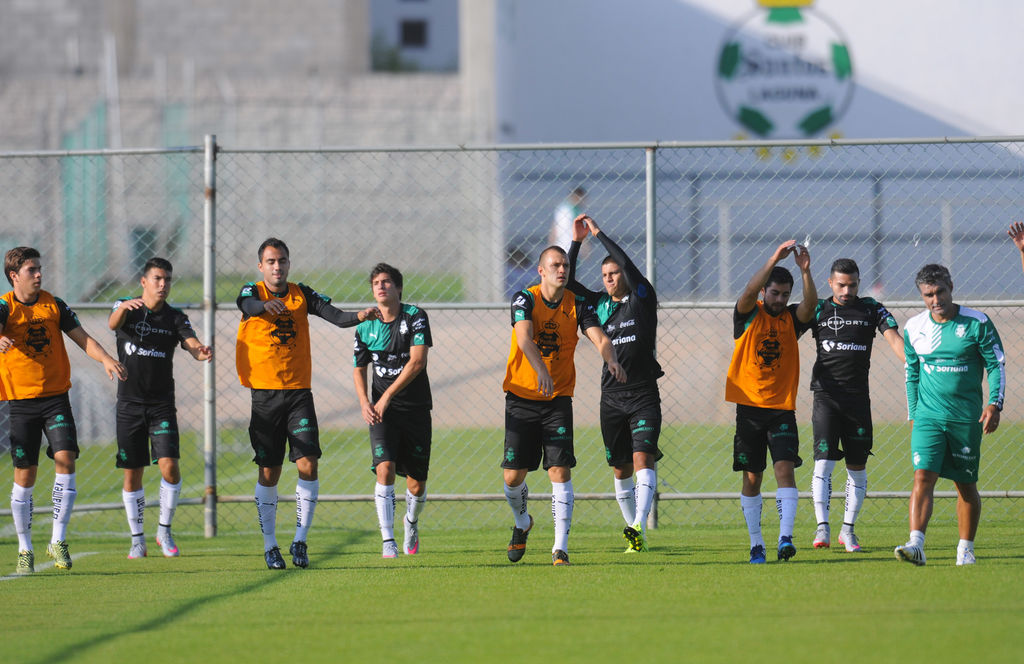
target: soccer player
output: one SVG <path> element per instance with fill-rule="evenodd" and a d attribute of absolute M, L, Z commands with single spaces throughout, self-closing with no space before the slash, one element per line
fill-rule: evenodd
<path fill-rule="evenodd" d="M 766 563 L 766 553 L 760 525 L 762 502 L 760 491 L 767 455 L 770 450 L 777 484 L 776 504 L 781 524 L 776 557 L 787 561 L 797 553 L 792 538 L 798 498 L 794 470 L 802 464 L 798 451 L 798 435 L 795 417 L 795 405 L 799 376 L 799 356 L 797 341 L 812 319 L 817 299 L 817 292 L 810 273 L 810 258 L 807 248 L 790 240 L 779 245 L 769 260 L 753 275 L 736 303 L 733 314 L 734 349 L 726 381 L 725 401 L 736 403 L 736 431 L 734 441 L 733 470 L 743 472 L 740 502 L 750 538 L 750 564 Z M 791 272 L 777 264 L 791 254 L 801 273 L 804 298 L 799 305 L 788 305 L 794 281 Z"/>
<path fill-rule="evenodd" d="M 975 564 L 974 542 L 980 518 L 981 500 L 977 487 L 981 437 L 998 429 L 1006 385 L 1004 352 L 993 322 L 982 312 L 953 303 L 953 283 L 948 269 L 942 265 L 927 264 L 917 273 L 915 281 L 926 307 L 925 311 L 908 320 L 904 332 L 908 413 L 912 423 L 911 446 L 914 469 L 914 482 L 909 504 L 910 539 L 907 543 L 894 549 L 896 558 L 921 566 L 927 563 L 924 550 L 925 532 L 932 513 L 935 486 L 939 477 L 953 480 L 958 494 L 957 509 L 959 540 L 956 552 L 956 565 Z M 987 373 L 987 400 L 982 388 L 982 372 Z"/>
<path fill-rule="evenodd" d="M 810 385 L 813 395 L 812 421 L 814 466 L 811 489 L 817 525 L 812 544 L 814 548 L 828 548 L 830 544 L 829 505 L 832 489 L 832 474 L 837 461 L 845 458 L 847 474 L 843 523 L 838 540 L 848 553 L 861 550 L 854 527 L 866 494 L 867 480 L 866 464 L 873 445 L 873 432 L 869 392 L 869 368 L 875 332 L 879 331 L 897 356 L 903 360 L 903 344 L 896 321 L 882 304 L 873 299 L 858 297 L 860 281 L 859 268 L 854 260 L 842 257 L 832 264 L 828 281 L 833 296 L 817 302 L 811 331 L 816 343 L 816 357 Z"/>
<path fill-rule="evenodd" d="M 568 257 L 562 247 L 550 246 L 541 253 L 538 268 L 541 283 L 513 294 L 511 305 L 512 336 L 503 388 L 506 394 L 504 453 L 502 463 L 505 495 L 514 517 L 513 531 L 507 554 L 512 563 L 522 559 L 533 520 L 527 509 L 528 490 L 526 479 L 528 472 L 537 469 L 542 461 L 552 483 L 552 509 L 555 531 L 552 559 L 554 565 L 569 565 L 568 540 L 574 500 L 570 469 L 576 464 L 573 442 L 572 396 L 575 384 L 574 357 L 578 328 L 595 344 L 613 377 L 620 382 L 626 382 L 626 373 L 617 361 L 614 346 L 601 328 L 596 312 L 583 298 L 567 288 L 569 269 Z"/>
<path fill-rule="evenodd" d="M 11 508 L 19 545 L 16 573 L 24 574 L 34 573 L 34 551 L 31 539 L 33 492 L 43 431 L 48 443 L 47 455 L 55 461 L 55 477 L 52 495 L 53 509 L 52 536 L 46 552 L 60 569 L 71 569 L 72 561 L 65 537 L 76 495 L 76 460 L 79 454 L 76 427 L 68 395 L 71 386 L 69 361 L 61 332 L 65 334 L 91 358 L 101 363 L 110 379 L 126 379 L 125 368 L 82 328 L 76 314 L 60 299 L 42 289 L 40 253 L 34 248 L 21 246 L 9 250 L 5 256 L 5 274 L 13 289 L 0 298 L 0 397 L 10 402 L 10 451 L 14 466 L 14 479 L 11 496 Z"/>
<path fill-rule="evenodd" d="M 575 218 L 572 243 L 569 251 L 570 273 L 569 290 L 584 297 L 587 303 L 594 307 L 604 331 L 616 349 L 617 359 L 629 377 L 626 383 L 619 383 L 605 366 L 602 372 L 600 417 L 607 462 L 613 469 L 615 494 L 626 524 L 623 533 L 629 544 L 625 552 L 647 552 L 646 525 L 657 486 L 656 462 L 662 455 L 658 446 L 662 417 L 657 379 L 664 375 L 655 355 L 657 328 L 657 298 L 654 288 L 618 245 L 602 231 L 590 216 L 582 215 Z M 588 290 L 575 280 L 576 258 L 588 231 L 604 245 L 608 253 L 601 266 L 604 294 Z"/>
<path fill-rule="evenodd" d="M 397 558 L 398 550 L 394 537 L 395 485 L 396 474 L 406 477 L 406 509 L 403 546 L 405 554 L 413 555 L 419 552 L 418 519 L 425 504 L 431 446 L 432 426 L 431 416 L 432 400 L 427 370 L 427 357 L 432 341 L 428 317 L 425 311 L 413 305 L 402 303 L 403 275 L 398 269 L 385 263 L 379 263 L 371 270 L 369 282 L 380 314 L 380 319 L 363 322 L 356 328 L 354 350 L 354 383 L 363 418 L 369 426 L 372 462 L 376 475 L 374 495 L 382 541 L 382 558 Z M 367 395 L 367 366 L 373 362 L 372 401 Z"/>
<path fill-rule="evenodd" d="M 179 344 L 198 361 L 211 361 L 212 349 L 199 341 L 186 313 L 166 303 L 172 281 L 172 265 L 168 260 L 154 256 L 145 263 L 140 281 L 142 297 L 122 299 L 115 303 L 108 320 L 110 329 L 115 331 L 118 356 L 127 371 L 127 380 L 119 384 L 116 415 L 118 449 L 115 466 L 125 469 L 122 496 L 131 535 L 129 560 L 147 556 L 144 528 L 145 495 L 142 485 L 144 467 L 155 460 L 162 476 L 159 493 L 160 507 L 156 542 L 165 557 L 178 557 L 179 551 L 171 534 L 171 527 L 181 488 L 179 437 L 176 415 L 172 359 L 175 349 Z"/>
<path fill-rule="evenodd" d="M 249 433 L 258 469 L 255 497 L 265 552 L 264 559 L 269 569 L 285 569 L 285 564 L 276 539 L 277 485 L 281 475 L 286 439 L 289 444 L 289 458 L 296 466 L 298 474 L 296 489 L 296 535 L 290 547 L 293 565 L 304 568 L 309 566 L 306 540 L 313 517 L 319 489 L 318 460 L 321 455 L 318 427 L 311 388 L 312 372 L 308 315 L 316 315 L 339 327 L 350 327 L 379 315 L 374 307 L 354 313 L 341 311 L 330 304 L 331 300 L 305 285 L 288 282 L 290 260 L 288 247 L 282 240 L 270 237 L 258 249 L 259 267 L 263 280 L 243 286 L 236 302 L 242 314 L 237 334 L 236 366 L 241 385 L 251 388 L 252 406 Z"/>

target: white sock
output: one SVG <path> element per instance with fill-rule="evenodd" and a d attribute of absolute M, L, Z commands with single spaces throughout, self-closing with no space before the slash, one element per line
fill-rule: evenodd
<path fill-rule="evenodd" d="M 159 510 L 158 531 L 170 530 L 173 519 L 179 500 L 182 483 L 180 479 L 177 484 L 172 484 L 161 478 L 159 493 Z"/>
<path fill-rule="evenodd" d="M 614 479 L 615 496 L 625 521 L 626 525 L 631 526 L 634 522 L 636 515 L 635 487 L 633 478 L 632 476 L 625 479 Z"/>
<path fill-rule="evenodd" d="M 819 524 L 829 522 L 830 500 L 832 489 L 832 476 L 836 461 L 824 459 L 815 460 L 812 476 L 811 489 L 816 521 Z"/>
<path fill-rule="evenodd" d="M 512 510 L 516 527 L 526 531 L 530 526 L 530 517 L 527 510 L 527 504 L 529 492 L 526 481 L 516 487 L 511 487 L 504 484 L 504 491 L 508 504 Z"/>
<path fill-rule="evenodd" d="M 384 541 L 394 539 L 395 494 L 393 485 L 383 485 L 376 482 L 374 491 L 375 501 L 381 535 Z"/>
<path fill-rule="evenodd" d="M 794 526 L 798 500 L 798 490 L 794 487 L 778 488 L 776 492 L 776 504 L 780 520 L 780 538 L 784 536 L 792 537 Z"/>
<path fill-rule="evenodd" d="M 76 473 L 63 474 L 57 473 L 55 477 L 52 495 L 53 509 L 53 528 L 51 538 L 51 543 L 66 540 L 67 527 L 70 520 L 76 496 Z"/>
<path fill-rule="evenodd" d="M 12 490 L 11 499 L 11 506 L 14 523 L 19 542 L 19 551 L 33 551 L 31 540 L 32 514 L 33 508 L 33 487 L 23 487 L 14 483 Z"/>
<path fill-rule="evenodd" d="M 657 485 L 656 476 L 656 470 L 649 468 L 636 470 L 636 513 L 634 524 L 639 523 L 643 532 L 645 533 L 648 516 L 651 510 Z"/>
<path fill-rule="evenodd" d="M 426 492 L 421 496 L 415 496 L 412 492 L 407 489 L 406 496 L 406 520 L 411 523 L 416 523 L 425 505 L 426 499 Z"/>
<path fill-rule="evenodd" d="M 742 512 L 747 525 L 751 548 L 758 545 L 764 546 L 764 541 L 762 536 L 760 523 L 762 508 L 762 498 L 760 494 L 753 496 L 746 496 L 741 494 L 740 499 Z"/>
<path fill-rule="evenodd" d="M 867 481 L 867 476 L 866 469 L 860 470 L 853 470 L 847 469 L 847 475 L 844 518 L 844 529 L 847 525 L 852 530 L 864 501 L 866 495 Z"/>
<path fill-rule="evenodd" d="M 562 483 L 552 482 L 552 513 L 554 522 L 555 534 L 554 543 L 552 551 L 559 550 L 568 552 L 568 539 L 571 523 L 574 504 L 574 495 L 572 481 Z"/>
<path fill-rule="evenodd" d="M 255 490 L 255 499 L 257 507 L 259 523 L 264 540 L 264 547 L 266 551 L 278 546 L 276 538 L 276 516 L 278 501 L 277 486 L 269 487 L 257 483 Z"/>
<path fill-rule="evenodd" d="M 957 549 L 958 553 L 963 552 L 968 552 L 968 551 L 973 553 L 974 549 L 974 542 L 971 540 L 960 539 L 958 543 Z"/>
<path fill-rule="evenodd" d="M 312 522 L 318 498 L 319 488 L 319 480 L 310 481 L 298 479 L 296 485 L 296 532 L 294 540 L 303 542 L 307 540 L 308 532 Z"/>
<path fill-rule="evenodd" d="M 122 499 L 126 514 L 130 532 L 133 538 L 144 536 L 144 519 L 145 497 L 143 488 L 136 491 L 130 491 L 122 490 Z"/>
<path fill-rule="evenodd" d="M 909 538 L 909 544 L 918 546 L 923 549 L 925 540 L 925 532 L 918 530 L 911 530 Z"/>

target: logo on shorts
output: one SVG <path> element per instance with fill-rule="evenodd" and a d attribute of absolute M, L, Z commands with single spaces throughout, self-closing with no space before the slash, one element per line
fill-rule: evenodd
<path fill-rule="evenodd" d="M 865 435 L 866 431 L 863 427 L 858 427 L 857 432 L 857 436 L 861 436 Z"/>
<path fill-rule="evenodd" d="M 646 424 L 646 420 L 640 419 L 642 420 L 638 420 L 637 425 L 639 427 L 641 427 L 645 425 Z"/>
<path fill-rule="evenodd" d="M 301 418 L 298 423 L 298 428 L 293 431 L 293 435 L 306 432 L 313 431 L 316 429 L 315 425 L 311 425 L 309 418 Z"/>
<path fill-rule="evenodd" d="M 971 450 L 970 447 L 966 446 L 965 445 L 962 449 L 962 453 L 965 455 L 966 455 L 970 454 Z"/>
<path fill-rule="evenodd" d="M 740 464 L 744 464 L 744 465 L 748 463 L 748 458 L 746 454 L 741 452 L 737 456 L 737 460 Z"/>
<path fill-rule="evenodd" d="M 788 424 L 784 423 L 779 426 L 779 430 L 782 431 L 787 431 L 789 427 L 788 428 Z"/>
<path fill-rule="evenodd" d="M 377 444 L 379 445 L 375 445 L 374 450 L 374 456 L 378 457 L 382 457 L 384 452 L 382 445 Z"/>
<path fill-rule="evenodd" d="M 23 448 L 19 446 L 14 448 L 14 456 L 19 459 L 24 458 L 26 454 Z"/>
<path fill-rule="evenodd" d="M 118 452 L 118 456 L 121 461 L 126 461 L 127 457 L 127 453 L 124 449 L 120 449 Z"/>
<path fill-rule="evenodd" d="M 915 452 L 913 455 L 913 462 L 916 467 L 920 462 L 921 460 L 920 454 Z"/>
<path fill-rule="evenodd" d="M 828 445 L 826 439 L 821 439 L 817 446 L 818 451 L 823 453 L 828 451 Z"/>
<path fill-rule="evenodd" d="M 505 453 L 505 458 L 506 462 L 510 463 L 514 462 L 515 458 L 515 454 L 513 448 L 506 448 Z"/>
<path fill-rule="evenodd" d="M 57 415 L 55 418 L 55 422 L 60 423 L 64 421 L 64 419 L 65 419 L 63 415 Z"/>
<path fill-rule="evenodd" d="M 264 449 L 259 449 L 256 451 L 256 455 L 257 459 L 263 459 L 266 457 L 266 453 Z"/>
<path fill-rule="evenodd" d="M 566 433 L 566 429 L 564 426 L 559 426 L 556 431 L 559 435 L 563 435 Z"/>
<path fill-rule="evenodd" d="M 169 421 L 162 421 L 160 424 L 160 428 L 165 429 L 167 429 L 169 426 Z"/>
<path fill-rule="evenodd" d="M 606 460 L 610 461 L 611 459 L 611 450 L 607 448 L 606 448 L 605 454 L 606 452 Z"/>

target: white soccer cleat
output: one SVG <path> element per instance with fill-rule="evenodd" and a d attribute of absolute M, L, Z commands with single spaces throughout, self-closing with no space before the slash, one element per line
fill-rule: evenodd
<path fill-rule="evenodd" d="M 894 553 L 897 559 L 914 564 L 916 566 L 923 566 L 927 563 L 922 546 L 916 545 L 909 542 L 905 545 L 895 547 Z"/>
<path fill-rule="evenodd" d="M 976 564 L 976 558 L 973 550 L 966 549 L 962 550 L 958 549 L 957 552 L 956 565 L 959 566 Z"/>
<path fill-rule="evenodd" d="M 383 542 L 382 547 L 382 558 L 387 559 L 393 559 L 398 557 L 398 548 L 394 539 L 388 539 Z"/>
<path fill-rule="evenodd" d="M 846 552 L 853 553 L 860 552 L 861 550 L 858 539 L 854 532 L 852 531 L 842 531 L 839 536 L 838 539 L 839 544 L 845 547 Z"/>
<path fill-rule="evenodd" d="M 156 537 L 156 542 L 158 546 L 160 546 L 164 557 L 178 557 L 180 554 L 179 550 L 174 541 L 169 529 L 161 533 L 158 533 Z"/>
<path fill-rule="evenodd" d="M 418 553 L 419 544 L 418 531 L 418 522 L 410 522 L 407 515 L 404 520 L 405 527 L 404 536 L 404 553 L 408 555 L 413 555 Z"/>
<path fill-rule="evenodd" d="M 138 559 L 147 557 L 147 547 L 144 541 L 133 541 L 131 545 L 130 550 L 127 556 L 128 559 Z"/>
<path fill-rule="evenodd" d="M 830 526 L 826 523 L 822 523 L 817 526 L 812 544 L 813 548 L 817 549 L 830 547 Z"/>

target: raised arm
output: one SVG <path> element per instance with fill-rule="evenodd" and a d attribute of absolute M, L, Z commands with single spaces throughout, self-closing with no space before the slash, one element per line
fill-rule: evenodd
<path fill-rule="evenodd" d="M 299 284 L 306 298 L 309 312 L 338 327 L 352 327 L 366 320 L 373 320 L 379 318 L 379 310 L 375 307 L 371 307 L 355 312 L 349 312 L 339 309 L 331 304 L 331 298 L 318 293 L 310 287 Z"/>
<path fill-rule="evenodd" d="M 570 266 L 567 288 L 572 292 L 585 298 L 589 303 L 596 305 L 600 298 L 600 293 L 590 290 L 576 280 L 576 264 L 581 246 L 587 235 L 587 226 L 584 220 L 587 215 L 580 215 L 573 221 L 573 238 L 568 252 L 569 268 Z"/>
<path fill-rule="evenodd" d="M 110 330 L 118 330 L 123 324 L 128 312 L 132 310 L 138 309 L 144 306 L 143 298 L 134 298 L 132 299 L 122 300 L 115 304 L 108 318 L 108 325 Z"/>
<path fill-rule="evenodd" d="M 737 301 L 736 307 L 737 313 L 744 314 L 751 312 L 756 306 L 758 295 L 764 287 L 771 271 L 777 264 L 787 256 L 794 252 L 796 244 L 796 240 L 789 240 L 779 245 L 767 262 L 751 277 Z M 811 311 L 813 315 L 813 306 Z"/>
<path fill-rule="evenodd" d="M 1021 256 L 1022 264 L 1022 269 L 1024 269 L 1024 222 L 1012 222 L 1009 228 L 1008 234 L 1016 247 Z"/>
<path fill-rule="evenodd" d="M 796 311 L 796 316 L 801 323 L 807 323 L 812 319 L 817 305 L 817 291 L 810 270 L 810 257 L 807 248 L 802 245 L 794 245 L 794 259 L 801 272 L 803 291 L 803 298 Z"/>
<path fill-rule="evenodd" d="M 630 291 L 637 291 L 638 287 L 642 284 L 653 290 L 653 287 L 636 265 L 618 245 L 600 229 L 595 221 L 590 216 L 585 216 L 585 221 L 591 233 L 600 241 L 611 258 L 622 268 L 623 276 Z"/>

